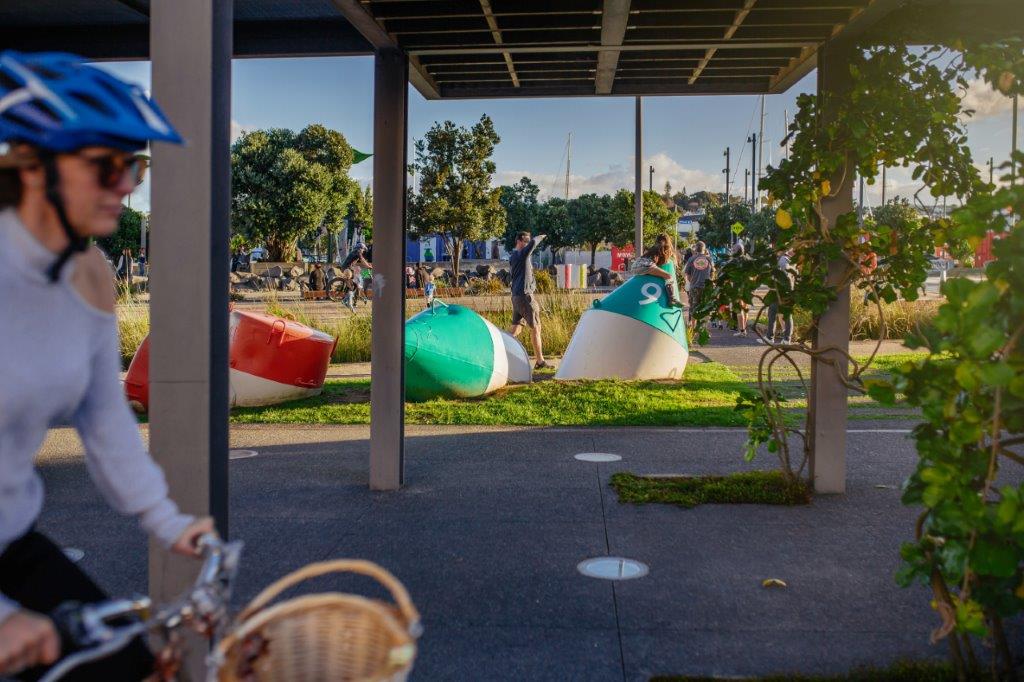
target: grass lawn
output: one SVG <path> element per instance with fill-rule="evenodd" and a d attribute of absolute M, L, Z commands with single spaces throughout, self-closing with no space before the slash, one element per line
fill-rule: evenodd
<path fill-rule="evenodd" d="M 438 425 L 607 426 L 744 426 L 743 420 L 734 410 L 737 396 L 752 389 L 727 366 L 716 363 L 690 363 L 682 381 L 571 381 L 540 380 L 528 385 L 510 386 L 485 397 L 473 399 L 439 399 L 406 405 L 406 423 Z M 370 381 L 364 380 L 328 381 L 322 395 L 275 406 L 237 409 L 231 413 L 234 423 L 292 423 L 369 424 Z"/>
<path fill-rule="evenodd" d="M 918 409 L 907 406 L 890 407 L 879 404 L 868 396 L 851 392 L 848 400 L 849 412 L 847 417 L 851 420 L 903 419 L 914 420 L 919 419 Z M 794 416 L 794 420 L 801 419 L 806 408 L 806 395 L 797 373 L 790 364 L 779 362 L 773 371 L 774 385 L 787 399 L 785 404 L 788 412 Z M 894 368 L 906 362 L 923 359 L 928 354 L 917 352 L 877 355 L 864 375 L 865 379 L 884 379 L 889 377 Z M 757 373 L 757 366 L 740 366 L 732 368 L 738 377 L 756 389 Z M 804 381 L 809 381 L 809 369 L 803 368 Z M 867 356 L 855 356 L 856 361 L 863 362 L 867 361 Z"/>
<path fill-rule="evenodd" d="M 702 476 L 656 477 L 640 476 L 627 472 L 619 472 L 612 475 L 610 484 L 618 494 L 620 502 L 637 504 L 650 503 L 672 504 L 688 508 L 703 504 L 746 504 L 801 505 L 811 503 L 811 493 L 804 482 L 787 480 L 780 471 L 750 471 L 716 476 Z"/>

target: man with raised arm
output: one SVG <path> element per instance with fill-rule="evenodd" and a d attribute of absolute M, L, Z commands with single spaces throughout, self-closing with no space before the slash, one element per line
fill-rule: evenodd
<path fill-rule="evenodd" d="M 535 296 L 536 284 L 533 270 L 532 255 L 534 250 L 547 235 L 539 235 L 532 238 L 529 232 L 524 231 L 517 234 L 515 246 L 509 257 L 511 276 L 511 292 L 513 312 L 512 324 L 510 334 L 517 338 L 525 323 L 531 330 L 531 338 L 536 355 L 535 369 L 550 367 L 543 357 L 541 334 L 540 309 Z"/>

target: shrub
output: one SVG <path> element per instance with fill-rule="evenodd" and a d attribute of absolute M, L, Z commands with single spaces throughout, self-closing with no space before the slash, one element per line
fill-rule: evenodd
<path fill-rule="evenodd" d="M 555 292 L 556 288 L 554 280 L 550 273 L 545 270 L 536 270 L 534 271 L 537 293 L 542 294 L 551 294 Z"/>

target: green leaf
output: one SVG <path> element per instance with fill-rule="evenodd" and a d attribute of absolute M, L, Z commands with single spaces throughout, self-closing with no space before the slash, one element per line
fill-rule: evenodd
<path fill-rule="evenodd" d="M 1015 548 L 1007 544 L 989 542 L 985 539 L 979 538 L 976 543 L 971 553 L 971 566 L 974 571 L 980 574 L 1007 578 L 1015 575 L 1018 565 L 1018 557 Z"/>
<path fill-rule="evenodd" d="M 1005 387 L 1009 385 L 1011 381 L 1016 378 L 1016 372 L 1004 361 L 981 364 L 980 371 L 981 379 L 987 384 L 992 386 Z"/>
<path fill-rule="evenodd" d="M 978 375 L 976 371 L 976 367 L 973 363 L 963 362 L 956 367 L 954 374 L 957 383 L 966 390 L 972 390 L 978 386 Z"/>
<path fill-rule="evenodd" d="M 984 324 L 972 330 L 968 340 L 968 344 L 975 355 L 979 357 L 988 357 L 1006 342 L 1005 334 L 1000 330 L 988 325 Z"/>

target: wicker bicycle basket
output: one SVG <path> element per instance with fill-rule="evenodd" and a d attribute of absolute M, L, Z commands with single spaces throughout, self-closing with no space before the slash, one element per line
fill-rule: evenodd
<path fill-rule="evenodd" d="M 336 560 L 311 564 L 282 578 L 265 589 L 239 614 L 232 630 L 219 644 L 215 653 L 219 682 L 324 682 L 328 681 L 403 682 L 410 672 L 416 653 L 416 639 L 421 631 L 420 617 L 403 585 L 390 573 L 373 563 L 359 560 Z M 350 594 L 330 593 L 301 596 L 271 605 L 271 601 L 286 589 L 311 578 L 337 572 L 357 573 L 374 578 L 388 590 L 394 600 L 393 604 Z"/>

